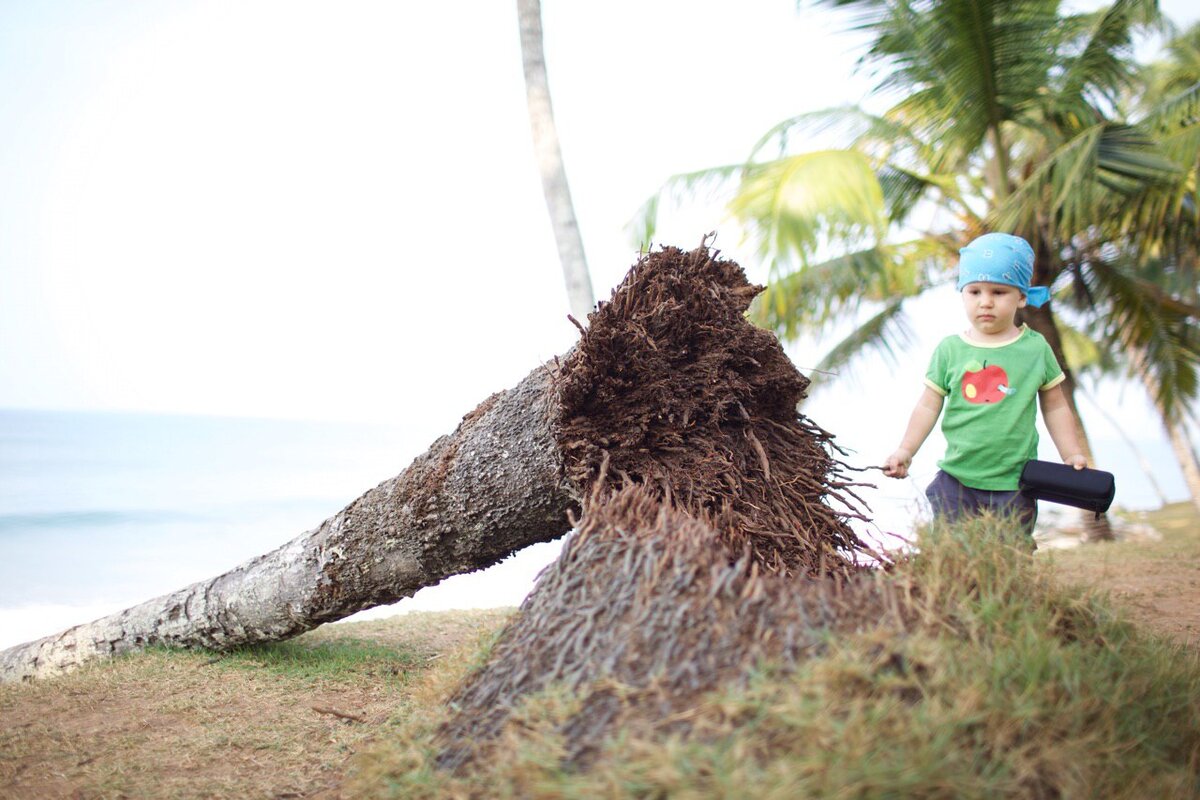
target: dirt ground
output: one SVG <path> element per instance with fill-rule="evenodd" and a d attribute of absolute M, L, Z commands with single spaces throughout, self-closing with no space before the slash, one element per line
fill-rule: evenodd
<path fill-rule="evenodd" d="M 1190 503 L 1176 503 L 1157 511 L 1130 515 L 1117 529 L 1130 531 L 1126 541 L 1097 543 L 1049 553 L 1064 580 L 1108 592 L 1116 604 L 1137 624 L 1193 648 L 1200 648 L 1200 515 Z"/>
<path fill-rule="evenodd" d="M 154 652 L 88 668 L 64 677 L 20 686 L 0 686 L 0 798 L 334 798 L 350 757 L 373 737 L 384 733 L 425 695 L 415 689 L 447 662 L 470 657 L 481 640 L 498 630 L 511 610 L 415 614 L 365 623 L 328 626 L 301 637 L 293 649 L 217 659 L 209 655 Z M 1143 533 L 1122 541 L 1040 551 L 1038 557 L 1051 559 L 1063 580 L 1105 590 L 1132 621 L 1192 648 L 1200 647 L 1200 517 L 1190 505 L 1179 504 L 1126 521 L 1126 530 Z"/>
<path fill-rule="evenodd" d="M 333 797 L 350 755 L 366 740 L 379 733 L 414 700 L 413 685 L 457 651 L 474 652 L 481 638 L 498 629 L 512 609 L 411 614 L 378 621 L 328 626 L 303 636 L 284 652 L 250 653 L 219 659 L 206 654 L 154 652 L 86 668 L 66 676 L 19 686 L 0 686 L 0 798 L 284 798 Z"/>

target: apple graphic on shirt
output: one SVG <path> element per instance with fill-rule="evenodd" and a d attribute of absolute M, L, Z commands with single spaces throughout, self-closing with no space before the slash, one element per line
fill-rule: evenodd
<path fill-rule="evenodd" d="M 1003 368 L 995 364 L 988 366 L 986 360 L 982 365 L 973 360 L 967 366 L 963 376 L 961 386 L 963 396 L 969 403 L 982 404 L 998 402 L 1014 391 L 1010 388 L 1007 374 Z"/>

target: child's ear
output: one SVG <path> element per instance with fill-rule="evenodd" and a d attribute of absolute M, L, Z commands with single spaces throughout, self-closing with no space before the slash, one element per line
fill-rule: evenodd
<path fill-rule="evenodd" d="M 1022 308 L 1026 307 L 1027 303 L 1027 294 L 1021 291 L 1018 306 L 1018 308 Z"/>

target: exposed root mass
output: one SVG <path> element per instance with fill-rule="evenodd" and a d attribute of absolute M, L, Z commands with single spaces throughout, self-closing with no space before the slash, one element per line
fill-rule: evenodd
<path fill-rule="evenodd" d="M 885 585 L 866 572 L 849 578 L 793 579 L 760 571 L 749 554 L 731 562 L 724 547 L 713 545 L 718 534 L 698 519 L 667 507 L 642 487 L 630 487 L 614 493 L 606 504 L 592 509 L 494 647 L 486 667 L 475 673 L 450 701 L 456 714 L 442 732 L 441 766 L 455 769 L 486 753 L 510 722 L 510 714 L 524 696 L 556 685 L 581 693 L 581 705 L 563 725 L 564 758 L 573 766 L 584 766 L 613 727 L 646 726 L 663 734 L 688 732 L 687 711 L 703 693 L 746 680 L 754 667 L 766 661 L 785 669 L 824 648 L 828 632 L 851 632 L 874 625 L 889 615 L 901 615 L 901 605 L 889 601 Z"/>
<path fill-rule="evenodd" d="M 688 252 L 669 247 L 644 257 L 634 266 L 608 302 L 600 303 L 578 345 L 564 362 L 559 380 L 560 438 L 571 480 L 596 504 L 625 483 L 644 485 L 675 507 L 709 519 L 733 554 L 748 548 L 760 569 L 787 574 L 853 570 L 852 553 L 867 549 L 845 521 L 856 514 L 852 483 L 846 480 L 832 451 L 832 437 L 796 411 L 810 382 L 795 369 L 773 334 L 749 324 L 744 314 L 760 287 L 749 284 L 741 268 L 705 247 Z"/>
<path fill-rule="evenodd" d="M 489 750 L 523 696 L 557 685 L 582 693 L 580 709 L 563 725 L 567 761 L 580 767 L 616 723 L 687 732 L 686 707 L 700 694 L 746 678 L 757 663 L 793 664 L 819 646 L 828 630 L 848 630 L 888 612 L 858 556 L 869 551 L 846 522 L 858 513 L 852 483 L 846 479 L 830 435 L 796 411 L 809 382 L 795 370 L 772 333 L 750 326 L 744 314 L 760 287 L 749 285 L 741 268 L 704 247 L 688 252 L 669 247 L 640 259 L 608 302 L 600 303 L 577 347 L 559 364 L 557 433 L 569 479 L 583 498 L 583 518 L 557 562 L 547 571 L 495 647 L 487 664 L 469 678 L 451 701 L 456 713 L 440 732 L 442 766 L 458 769 Z"/>

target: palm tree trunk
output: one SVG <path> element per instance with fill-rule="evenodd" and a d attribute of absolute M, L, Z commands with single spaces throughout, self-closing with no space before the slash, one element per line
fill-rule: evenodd
<path fill-rule="evenodd" d="M 989 126 L 990 135 L 995 152 L 993 164 L 995 171 L 995 182 L 993 188 L 996 203 L 1003 201 L 1011 193 L 1009 184 L 1010 156 L 1002 136 L 998 121 Z"/>
<path fill-rule="evenodd" d="M 1181 422 L 1173 422 L 1164 418 L 1164 423 L 1170 443 L 1181 468 L 1188 491 L 1193 504 L 1200 512 L 1200 461 L 1189 437 L 1185 425 Z"/>
<path fill-rule="evenodd" d="M 1161 407 L 1157 399 L 1157 388 L 1144 351 L 1130 348 L 1128 354 L 1135 371 L 1141 380 L 1149 397 L 1155 406 L 1182 473 L 1191 501 L 1196 508 L 1200 511 L 1200 461 L 1188 435 L 1185 422 Z"/>
<path fill-rule="evenodd" d="M 552 378 L 549 369 L 539 368 L 512 389 L 495 395 L 465 417 L 455 433 L 440 438 L 403 472 L 375 487 L 315 529 L 220 576 L 61 633 L 0 652 L 0 681 L 22 680 L 58 674 L 87 661 L 157 645 L 227 649 L 239 645 L 284 639 L 366 608 L 397 601 L 449 576 L 486 568 L 529 544 L 554 539 L 569 530 L 568 514 L 579 507 L 564 475 L 563 457 L 552 432 Z"/>
<path fill-rule="evenodd" d="M 580 324 L 585 324 L 594 303 L 594 296 L 582 240 L 574 210 L 553 114 L 544 55 L 540 0 L 517 0 L 522 56 L 532 137 L 546 201 L 562 267 L 571 313 Z"/>

